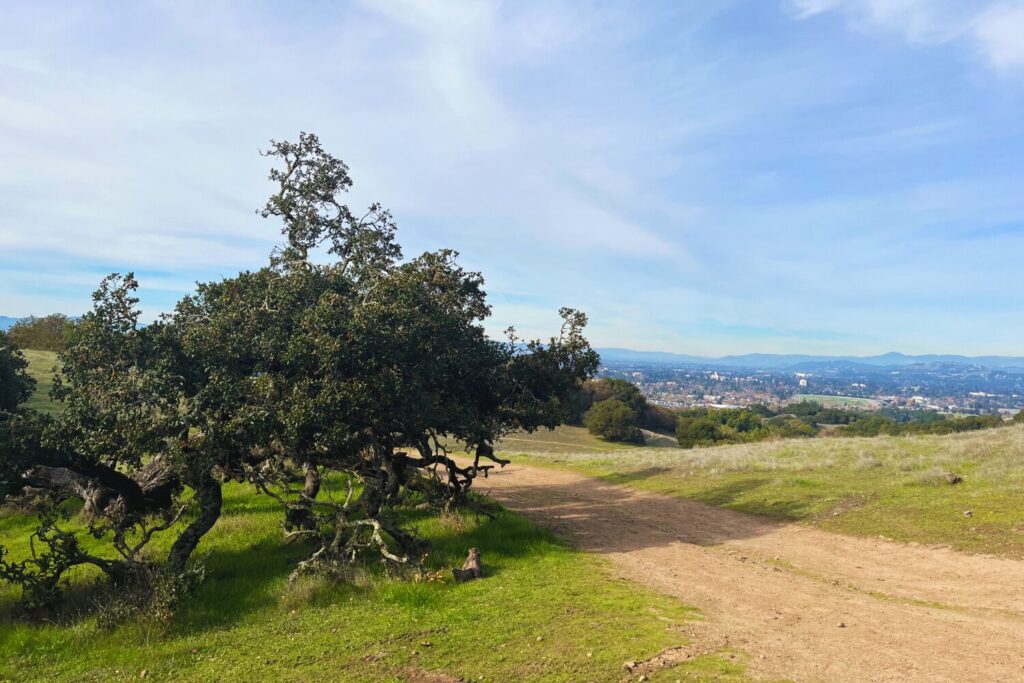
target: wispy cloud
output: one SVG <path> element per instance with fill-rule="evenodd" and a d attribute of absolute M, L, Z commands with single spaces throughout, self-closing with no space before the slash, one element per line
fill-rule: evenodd
<path fill-rule="evenodd" d="M 139 2 L 112 11 L 100 1 L 61 6 L 27 1 L 6 3 L 0 33 L 0 254 L 0 314 L 84 310 L 93 284 L 109 270 L 141 270 L 147 316 L 166 309 L 196 281 L 260 266 L 279 228 L 253 214 L 267 193 L 265 160 L 255 153 L 268 140 L 312 130 L 353 168 L 355 206 L 379 200 L 395 212 L 406 253 L 444 246 L 460 248 L 466 266 L 484 271 L 494 298 L 493 332 L 513 323 L 528 335 L 551 333 L 559 304 L 588 310 L 597 343 L 715 354 L 757 350 L 863 352 L 905 350 L 1009 351 L 1024 335 L 1016 260 L 1021 235 L 1004 227 L 1024 222 L 1019 160 L 1024 150 L 1024 91 L 1017 80 L 1019 3 L 795 1 L 785 6 L 753 0 L 690 3 L 478 2 L 401 1 L 333 3 Z M 1002 322 L 987 335 L 976 334 L 1002 310 Z"/>
<path fill-rule="evenodd" d="M 913 44 L 932 45 L 954 42 L 962 43 L 979 52 L 991 66 L 1001 69 L 1024 69 L 1024 3 L 1019 0 L 1003 0 L 971 2 L 960 0 L 790 0 L 791 8 L 797 18 L 805 19 L 831 11 L 841 11 L 853 27 L 859 30 L 880 30 L 894 32 Z"/>

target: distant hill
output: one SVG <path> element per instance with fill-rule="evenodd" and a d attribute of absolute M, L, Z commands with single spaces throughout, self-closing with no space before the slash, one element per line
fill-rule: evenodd
<path fill-rule="evenodd" d="M 827 356 L 792 354 L 758 354 L 730 355 L 717 358 L 696 356 L 663 352 L 650 352 L 619 348 L 598 348 L 603 362 L 611 362 L 666 365 L 692 365 L 774 370 L 842 365 L 864 365 L 876 367 L 902 367 L 925 364 L 952 364 L 981 366 L 995 369 L 1024 368 L 1024 357 L 943 355 L 930 354 L 922 355 L 911 355 L 895 352 L 872 356 Z"/>

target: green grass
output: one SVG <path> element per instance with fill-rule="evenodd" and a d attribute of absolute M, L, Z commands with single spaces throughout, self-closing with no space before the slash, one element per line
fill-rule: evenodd
<path fill-rule="evenodd" d="M 238 485 L 226 486 L 224 514 L 197 551 L 206 569 L 206 580 L 169 625 L 138 619 L 112 631 L 100 629 L 87 608 L 68 625 L 34 625 L 17 620 L 17 591 L 0 584 L 0 680 L 135 680 L 144 672 L 153 680 L 306 680 L 399 681 L 416 672 L 441 672 L 467 680 L 618 681 L 623 660 L 643 660 L 664 648 L 687 642 L 679 630 L 697 614 L 679 603 L 611 576 L 603 560 L 575 551 L 517 515 L 505 512 L 492 521 L 470 517 L 426 517 L 415 521 L 420 533 L 433 543 L 429 565 L 442 569 L 460 564 L 468 547 L 480 547 L 488 574 L 485 580 L 456 585 L 450 581 L 415 583 L 366 572 L 348 584 L 307 578 L 290 585 L 286 576 L 309 549 L 281 543 L 279 508 Z M 613 454 L 633 447 L 603 441 L 576 427 L 562 427 L 555 431 L 510 437 L 504 444 L 559 451 L 593 450 Z M 743 680 L 742 660 L 724 653 L 707 655 L 652 676 L 650 680 Z M 27 406 L 53 414 L 61 407 L 48 399 L 57 354 L 26 349 L 30 373 L 39 383 Z M 33 519 L 21 514 L 0 513 L 0 538 L 16 560 L 28 553 Z M 68 603 L 87 607 L 95 597 L 96 571 L 79 567 L 70 573 Z M 83 545 L 102 554 L 102 545 L 85 536 Z M 166 537 L 154 543 L 155 552 L 165 552 L 170 540 Z"/>
<path fill-rule="evenodd" d="M 224 515 L 198 549 L 206 568 L 206 580 L 169 625 L 140 620 L 106 632 L 88 614 L 68 625 L 33 625 L 13 620 L 16 595 L 11 587 L 0 587 L 0 680 L 137 680 L 143 670 L 154 680 L 310 680 L 393 681 L 414 672 L 437 671 L 468 680 L 619 681 L 623 660 L 644 660 L 666 647 L 686 643 L 680 629 L 697 615 L 680 603 L 611 577 L 603 560 L 573 550 L 517 515 L 502 512 L 495 520 L 429 516 L 413 521 L 434 546 L 428 561 L 439 569 L 460 563 L 468 547 L 480 547 L 487 572 L 485 579 L 464 584 L 405 582 L 369 572 L 349 584 L 307 578 L 289 586 L 286 577 L 307 548 L 281 543 L 279 512 L 269 500 L 234 484 L 227 486 Z M 723 652 L 673 668 L 667 679 L 741 678 L 742 666 Z M 32 520 L 16 513 L 0 518 L 0 536 L 16 556 L 26 553 Z M 82 570 L 72 577 L 78 603 L 87 604 L 93 575 Z"/>
<path fill-rule="evenodd" d="M 1024 559 L 1024 425 L 957 434 L 895 437 L 799 439 L 693 449 L 636 449 L 614 453 L 590 451 L 552 453 L 537 449 L 517 449 L 532 463 L 571 467 L 606 480 L 754 514 L 807 523 L 833 531 L 931 544 L 944 544 L 963 550 Z M 963 475 L 963 483 L 951 486 L 942 475 L 947 471 Z"/>
<path fill-rule="evenodd" d="M 854 397 L 808 394 L 799 394 L 792 397 L 794 402 L 807 401 L 814 402 L 826 407 L 853 408 L 869 410 L 874 409 L 878 407 L 878 402 L 872 399 Z"/>
<path fill-rule="evenodd" d="M 522 432 L 515 433 L 506 437 L 495 445 L 498 450 L 514 452 L 519 451 L 559 453 L 572 453 L 584 451 L 593 452 L 619 452 L 635 450 L 637 444 L 628 444 L 606 441 L 589 433 L 585 427 L 562 425 L 553 430 L 541 429 L 530 434 Z"/>
<path fill-rule="evenodd" d="M 57 363 L 57 354 L 53 352 L 27 349 L 22 351 L 29 362 L 28 372 L 37 382 L 34 394 L 25 405 L 29 408 L 51 414 L 59 412 L 60 404 L 50 400 L 49 395 L 53 382 L 53 370 Z"/>

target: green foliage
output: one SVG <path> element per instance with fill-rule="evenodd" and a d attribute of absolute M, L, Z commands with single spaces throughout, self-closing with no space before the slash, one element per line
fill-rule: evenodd
<path fill-rule="evenodd" d="M 13 341 L 22 348 L 49 351 L 61 351 L 65 349 L 74 331 L 76 325 L 75 321 L 62 314 L 52 314 L 40 318 L 30 317 L 19 320 L 10 329 L 8 333 Z"/>
<path fill-rule="evenodd" d="M 770 435 L 782 438 L 806 438 L 816 436 L 816 429 L 802 420 L 786 416 L 778 416 L 764 421 Z"/>
<path fill-rule="evenodd" d="M 585 413 L 595 404 L 610 399 L 614 399 L 628 406 L 635 414 L 640 415 L 646 408 L 647 402 L 636 385 L 623 379 L 612 378 L 591 379 L 583 384 L 577 397 L 575 406 L 577 422 L 581 422 Z"/>
<path fill-rule="evenodd" d="M 653 405 L 648 403 L 640 416 L 640 426 L 653 431 L 658 432 L 672 434 L 676 430 L 677 414 L 674 410 L 661 406 Z"/>
<path fill-rule="evenodd" d="M 636 425 L 637 414 L 629 405 L 618 399 L 608 398 L 593 404 L 584 416 L 584 423 L 590 433 L 610 441 L 623 442 L 642 442 L 642 435 Z"/>
<path fill-rule="evenodd" d="M 28 363 L 17 344 L 5 332 L 0 332 L 0 417 L 4 413 L 13 411 L 30 397 L 35 385 L 35 380 L 27 373 Z"/>
<path fill-rule="evenodd" d="M 742 443 L 759 441 L 771 438 L 805 438 L 817 435 L 822 426 L 840 426 L 827 434 L 838 436 L 862 436 L 928 434 L 946 434 L 999 427 L 1007 424 L 998 416 L 980 416 L 950 417 L 931 412 L 889 409 L 880 411 L 847 410 L 828 407 L 812 401 L 800 401 L 775 410 L 763 405 L 756 405 L 746 409 L 712 409 L 700 408 L 681 411 L 677 428 L 677 438 L 681 447 L 687 448 L 728 443 Z"/>
<path fill-rule="evenodd" d="M 1013 422 L 1017 424 L 1024 423 L 1024 410 L 1020 410 L 1015 416 L 1014 414 Z"/>
<path fill-rule="evenodd" d="M 678 418 L 676 433 L 677 440 L 681 448 L 691 448 L 697 446 L 713 445 L 727 438 L 718 421 L 709 415 L 697 416 L 683 416 Z"/>
<path fill-rule="evenodd" d="M 584 424 L 584 415 L 594 405 L 605 400 L 614 399 L 626 405 L 636 416 L 633 426 L 664 433 L 671 433 L 675 430 L 676 420 L 675 411 L 648 403 L 636 385 L 623 379 L 613 378 L 602 378 L 585 381 L 574 402 L 568 421 L 574 424 Z"/>
<path fill-rule="evenodd" d="M 0 545 L 0 579 L 11 584 L 19 585 L 22 590 L 22 607 L 29 612 L 38 612 L 52 609 L 58 606 L 62 597 L 57 584 L 69 568 L 77 564 L 81 551 L 75 534 L 60 528 L 59 523 L 69 518 L 69 513 L 62 506 L 43 506 L 40 512 L 38 526 L 32 537 L 33 549 L 32 557 L 19 561 L 10 560 L 8 550 Z M 37 544 L 46 551 L 36 553 L 35 548 Z"/>
<path fill-rule="evenodd" d="M 867 414 L 860 417 L 838 431 L 840 436 L 861 436 L 927 434 L 946 434 L 1002 427 L 1007 424 L 1000 416 L 991 415 L 952 417 L 929 421 L 915 421 L 900 422 L 878 415 Z"/>
<path fill-rule="evenodd" d="M 561 330 L 547 340 L 489 339 L 482 323 L 490 314 L 481 274 L 462 269 L 453 250 L 431 251 L 403 262 L 390 214 L 374 203 L 364 214 L 351 211 L 341 200 L 352 184 L 346 164 L 324 151 L 315 135 L 302 133 L 298 142 L 274 142 L 265 155 L 277 161 L 269 176 L 277 187 L 261 214 L 281 218 L 284 241 L 262 269 L 200 285 L 160 321 L 140 327 L 134 275 L 105 277 L 59 358 L 59 373 L 52 392 L 64 407 L 51 421 L 40 422 L 32 437 L 9 436 L 0 445 L 0 471 L 7 488 L 20 481 L 44 492 L 49 508 L 59 510 L 66 499 L 80 499 L 90 535 L 110 546 L 95 553 L 76 541 L 52 546 L 39 559 L 48 564 L 6 574 L 28 592 L 36 579 L 54 585 L 67 570 L 82 563 L 95 566 L 115 580 L 141 576 L 142 566 L 155 561 L 143 551 L 163 533 L 174 537 L 164 561 L 171 572 L 182 573 L 192 552 L 220 518 L 224 480 L 247 481 L 280 505 L 289 537 L 310 543 L 310 554 L 296 570 L 379 558 L 398 565 L 416 561 L 425 549 L 413 532 L 401 526 L 401 509 L 410 504 L 449 508 L 474 504 L 469 492 L 475 478 L 503 460 L 494 457 L 493 442 L 511 431 L 553 427 L 568 417 L 572 401 L 599 361 L 583 334 L 586 315 L 563 307 Z M 342 501 L 318 498 L 325 475 L 350 488 Z M 444 443 L 464 443 L 474 458 L 469 466 L 452 459 Z M 12 374 L 23 376 L 24 362 L 11 351 Z M 38 533 L 53 534 L 44 517 Z M 18 402 L 28 394 L 12 384 Z"/>

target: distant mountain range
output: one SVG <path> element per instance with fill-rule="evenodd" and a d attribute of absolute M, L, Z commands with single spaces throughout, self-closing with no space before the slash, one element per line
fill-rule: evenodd
<path fill-rule="evenodd" d="M 929 355 L 911 355 L 895 352 L 872 356 L 833 356 L 790 354 L 757 354 L 731 355 L 715 358 L 663 352 L 638 351 L 624 348 L 597 348 L 603 362 L 611 362 L 665 365 L 689 365 L 771 370 L 780 370 L 796 368 L 812 369 L 816 366 L 827 366 L 834 367 L 839 365 L 883 367 L 901 367 L 925 364 L 957 364 L 981 366 L 995 369 L 1024 368 L 1024 357 L 997 356 Z M 20 318 L 0 316 L 0 331 L 6 331 Z"/>
<path fill-rule="evenodd" d="M 1024 357 L 943 355 L 930 354 L 922 355 L 911 355 L 895 352 L 872 356 L 832 356 L 789 354 L 759 354 L 732 355 L 716 358 L 661 352 L 650 352 L 619 348 L 597 348 L 603 362 L 611 362 L 665 365 L 691 365 L 773 370 L 841 365 L 883 367 L 902 367 L 926 364 L 956 364 L 981 366 L 995 369 L 1024 368 Z"/>

